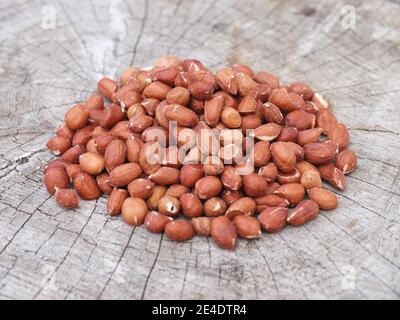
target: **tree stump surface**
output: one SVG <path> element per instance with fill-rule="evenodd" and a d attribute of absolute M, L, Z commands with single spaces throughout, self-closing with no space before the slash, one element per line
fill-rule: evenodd
<path fill-rule="evenodd" d="M 2 0 L 0 8 L 0 299 L 346 299 L 400 299 L 400 54 L 399 1 L 394 1 L 282 1 L 151 0 L 133 1 L 56 1 L 49 5 L 47 1 Z M 230 63 L 246 63 L 258 70 L 267 70 L 280 76 L 285 84 L 299 79 L 309 84 L 329 100 L 338 119 L 350 127 L 351 147 L 359 156 L 357 171 L 349 175 L 346 191 L 337 193 L 341 204 L 335 211 L 322 212 L 317 219 L 300 228 L 289 227 L 277 234 L 264 234 L 259 240 L 249 241 L 241 240 L 234 252 L 220 250 L 210 238 L 198 237 L 183 243 L 171 242 L 162 235 L 149 233 L 143 227 L 133 228 L 106 214 L 104 196 L 96 201 L 83 201 L 79 210 L 63 210 L 47 192 L 43 184 L 43 164 L 53 156 L 43 146 L 62 122 L 66 109 L 95 92 L 97 80 L 104 75 L 115 77 L 128 65 L 149 66 L 156 57 L 165 54 L 199 59 L 214 70 Z M 344 5 L 354 6 L 356 17 L 353 29 L 347 15 L 352 10 Z M 51 23 L 55 13 L 55 28 Z"/>

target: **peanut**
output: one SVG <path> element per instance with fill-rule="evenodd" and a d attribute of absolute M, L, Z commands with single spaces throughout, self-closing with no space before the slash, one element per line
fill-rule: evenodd
<path fill-rule="evenodd" d="M 265 71 L 255 72 L 247 65 L 235 64 L 214 73 L 196 59 L 181 60 L 173 56 L 164 56 L 154 61 L 154 66 L 144 70 L 133 66 L 124 70 L 117 82 L 104 76 L 97 84 L 99 94 L 93 94 L 87 100 L 72 106 L 65 114 L 64 123 L 47 143 L 48 150 L 60 158 L 49 162 L 44 169 L 44 184 L 60 206 L 73 209 L 79 205 L 79 199 L 98 199 L 102 193 L 108 195 L 107 210 L 113 216 L 122 213 L 123 221 L 135 227 L 144 223 L 149 232 L 164 232 L 169 239 L 177 241 L 189 240 L 195 233 L 205 236 L 210 235 L 220 247 L 231 250 L 235 247 L 238 236 L 249 239 L 259 237 L 262 229 L 268 232 L 278 232 L 288 224 L 299 226 L 317 217 L 319 209 L 328 210 L 338 207 L 338 199 L 334 193 L 322 187 L 322 180 L 341 190 L 345 188 L 346 178 L 357 166 L 357 155 L 347 148 L 350 142 L 349 129 L 335 117 L 327 101 L 307 84 L 298 81 L 282 86 L 277 76 Z M 179 219 L 180 213 L 192 221 Z M 310 200 L 304 200 L 306 190 Z M 70 182 L 77 192 L 69 189 Z"/>
<path fill-rule="evenodd" d="M 139 198 L 136 198 L 128 197 L 123 202 L 121 210 L 123 219 L 126 223 L 130 225 L 137 226 L 143 224 L 146 215 L 148 211 L 148 209 L 146 203 L 143 199 Z"/>
<path fill-rule="evenodd" d="M 210 233 L 213 239 L 219 247 L 226 249 L 231 250 L 236 246 L 237 238 L 237 234 L 235 228 L 233 224 L 226 216 L 220 216 L 213 219 L 211 223 L 210 229 Z"/>

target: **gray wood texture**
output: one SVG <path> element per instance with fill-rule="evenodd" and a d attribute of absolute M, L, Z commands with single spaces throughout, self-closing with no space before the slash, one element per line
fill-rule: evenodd
<path fill-rule="evenodd" d="M 269 1 L 185 0 L 101 1 L 88 0 L 52 1 L 1 0 L 0 6 L 0 299 L 301 299 L 400 299 L 400 33 L 399 20 L 400 6 L 399 1 Z M 210 239 L 198 237 L 184 243 L 171 242 L 161 235 L 150 234 L 143 228 L 132 229 L 117 218 L 110 218 L 105 212 L 105 198 L 83 203 L 79 209 L 72 211 L 63 210 L 46 191 L 42 182 L 43 163 L 52 157 L 43 145 L 62 122 L 64 113 L 72 104 L 84 100 L 96 87 L 96 81 L 103 75 L 115 77 L 128 65 L 148 66 L 156 57 L 167 53 L 200 59 L 215 70 L 229 63 L 240 62 L 278 74 L 285 83 L 297 80 L 305 81 L 329 100 L 337 117 L 350 127 L 352 147 L 359 156 L 359 168 L 349 176 L 346 192 L 338 193 L 341 205 L 335 211 L 321 213 L 318 219 L 300 228 L 288 228 L 275 235 L 265 234 L 257 241 L 240 241 L 235 252 L 220 251 Z M 356 15 L 355 28 L 348 28 L 344 8 L 345 4 L 354 6 Z M 51 28 L 51 13 L 55 13 L 55 28 Z"/>

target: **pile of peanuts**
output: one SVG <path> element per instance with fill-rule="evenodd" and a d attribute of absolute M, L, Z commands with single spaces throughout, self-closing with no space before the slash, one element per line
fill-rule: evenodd
<path fill-rule="evenodd" d="M 211 236 L 217 245 L 225 249 L 235 249 L 238 236 L 247 239 L 259 238 L 263 230 L 270 233 L 281 231 L 286 225 L 299 226 L 317 217 L 320 209 L 329 210 L 337 207 L 338 201 L 335 193 L 323 187 L 322 180 L 340 190 L 345 189 L 345 175 L 353 171 L 357 162 L 356 154 L 347 148 L 349 144 L 349 134 L 345 124 L 339 123 L 329 108 L 329 103 L 305 83 L 297 82 L 284 86 L 276 76 L 264 71 L 255 72 L 247 65 L 233 65 L 214 73 L 197 60 L 191 59 L 181 60 L 173 56 L 163 56 L 156 60 L 153 67 L 144 69 L 133 67 L 126 69 L 117 81 L 104 77 L 97 84 L 99 94 L 94 94 L 86 101 L 72 106 L 65 115 L 65 123 L 47 143 L 49 150 L 60 157 L 49 162 L 44 169 L 44 182 L 47 189 L 61 206 L 72 209 L 78 206 L 80 199 L 90 200 L 99 198 L 103 194 L 109 195 L 106 208 L 112 217 L 121 214 L 124 221 L 131 226 L 144 225 L 150 232 L 163 233 L 172 241 L 190 240 L 194 235 Z"/>

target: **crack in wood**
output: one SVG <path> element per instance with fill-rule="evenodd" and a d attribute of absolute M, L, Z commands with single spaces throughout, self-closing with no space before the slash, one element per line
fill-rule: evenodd
<path fill-rule="evenodd" d="M 144 31 L 145 25 L 148 17 L 148 13 L 149 1 L 151 0 L 143 0 L 145 1 L 144 12 L 142 22 L 133 48 L 133 52 L 132 57 L 130 62 L 130 66 L 133 66 L 136 56 L 138 47 Z"/>
<path fill-rule="evenodd" d="M 159 243 L 155 258 L 147 275 L 145 281 L 142 292 L 140 296 L 140 299 L 143 300 L 145 296 L 149 280 L 152 274 L 156 264 L 158 260 L 159 254 L 160 254 L 163 237 L 163 234 L 161 234 Z"/>

